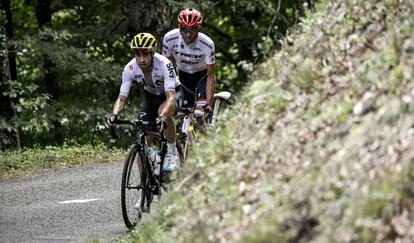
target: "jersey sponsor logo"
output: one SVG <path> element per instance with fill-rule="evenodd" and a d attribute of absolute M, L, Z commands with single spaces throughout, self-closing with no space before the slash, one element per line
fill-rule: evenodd
<path fill-rule="evenodd" d="M 178 36 L 170 38 L 166 40 L 164 41 L 167 42 L 167 43 L 173 40 L 178 39 Z"/>
<path fill-rule="evenodd" d="M 194 62 L 183 60 L 182 59 L 180 63 L 191 65 L 194 65 L 200 63 L 198 62 Z"/>
<path fill-rule="evenodd" d="M 176 55 L 179 55 L 183 57 L 187 57 L 192 58 L 199 59 L 203 56 L 202 55 L 190 54 L 182 52 L 178 52 L 177 50 Z"/>
<path fill-rule="evenodd" d="M 211 49 L 213 49 L 213 46 L 207 43 L 202 40 L 200 40 L 201 43 L 207 46 Z"/>
<path fill-rule="evenodd" d="M 175 75 L 173 65 L 172 63 L 167 63 L 169 64 L 166 64 L 167 69 L 169 73 L 169 77 L 171 78 L 175 78 Z"/>

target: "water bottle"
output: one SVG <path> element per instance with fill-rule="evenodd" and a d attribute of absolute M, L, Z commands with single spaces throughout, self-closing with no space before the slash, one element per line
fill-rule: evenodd
<path fill-rule="evenodd" d="M 190 118 L 187 116 L 186 116 L 183 121 L 182 130 L 183 133 L 188 134 L 188 129 L 190 125 Z"/>
<path fill-rule="evenodd" d="M 155 175 L 159 175 L 160 171 L 161 159 L 160 155 L 156 152 L 154 153 L 156 153 L 155 160 L 154 173 Z"/>
<path fill-rule="evenodd" d="M 149 158 L 151 162 L 155 161 L 156 157 L 156 152 L 152 147 L 148 147 L 147 149 L 147 153 Z"/>
<path fill-rule="evenodd" d="M 148 147 L 147 150 L 148 157 L 150 161 L 152 167 L 155 171 L 156 159 L 156 154 L 157 154 L 155 150 L 151 147 Z"/>

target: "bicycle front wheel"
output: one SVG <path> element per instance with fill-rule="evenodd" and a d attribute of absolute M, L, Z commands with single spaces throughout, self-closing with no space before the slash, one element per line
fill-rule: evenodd
<path fill-rule="evenodd" d="M 121 201 L 122 213 L 125 224 L 127 228 L 131 228 L 140 222 L 142 217 L 143 205 L 145 202 L 145 197 L 142 188 L 143 188 L 142 171 L 142 156 L 139 152 L 139 145 L 133 145 L 126 160 L 125 160 L 122 177 L 121 188 Z"/>
<path fill-rule="evenodd" d="M 176 146 L 180 161 L 180 166 L 182 166 L 184 164 L 186 156 L 184 148 L 185 147 L 185 143 L 187 139 L 187 137 L 184 133 L 180 132 L 178 134 L 177 132 Z"/>

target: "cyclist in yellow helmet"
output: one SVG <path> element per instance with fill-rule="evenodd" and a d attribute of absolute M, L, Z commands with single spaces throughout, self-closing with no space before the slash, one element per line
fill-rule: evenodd
<path fill-rule="evenodd" d="M 125 67 L 122 74 L 122 82 L 119 96 L 114 105 L 112 113 L 107 119 L 107 124 L 111 126 L 125 108 L 127 97 L 130 90 L 131 86 L 134 81 L 143 86 L 144 90 L 144 95 L 143 100 L 140 106 L 139 117 L 144 121 L 155 121 L 157 117 L 162 121 L 166 122 L 167 126 L 164 131 L 167 141 L 168 147 L 163 169 L 163 172 L 168 173 L 173 172 L 177 164 L 178 158 L 175 141 L 176 141 L 176 132 L 173 117 L 181 102 L 182 93 L 180 84 L 176 79 L 176 75 L 172 64 L 169 59 L 155 52 L 157 41 L 155 37 L 148 33 L 139 33 L 133 37 L 130 44 L 135 56 Z"/>

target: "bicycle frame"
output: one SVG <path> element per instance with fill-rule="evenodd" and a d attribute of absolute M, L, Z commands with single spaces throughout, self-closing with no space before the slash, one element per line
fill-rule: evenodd
<path fill-rule="evenodd" d="M 164 186 L 164 173 L 162 173 L 162 168 L 167 150 L 166 138 L 164 137 L 163 133 L 158 131 L 159 128 L 151 124 L 146 124 L 140 120 L 117 120 L 114 124 L 121 124 L 132 125 L 138 129 L 137 135 L 132 145 L 128 156 L 125 161 L 122 179 L 121 196 L 122 210 L 125 223 L 128 228 L 132 228 L 141 218 L 142 212 L 150 213 L 150 208 L 154 195 L 161 196 L 162 189 Z M 160 170 L 158 175 L 155 174 L 148 155 L 147 149 L 148 145 L 145 138 L 149 136 L 153 136 L 153 142 L 158 146 L 158 150 L 161 157 L 160 166 L 156 169 Z M 133 206 L 126 201 L 127 194 L 134 194 L 140 191 L 140 196 L 138 202 Z M 129 213 L 132 206 L 138 211 L 138 217 L 134 219 L 129 215 L 135 215 Z M 113 127 L 111 127 L 111 133 L 114 138 L 117 137 Z M 135 172 L 137 172 L 138 177 L 134 176 Z M 134 167 L 136 164 L 138 168 Z M 131 174 L 133 178 L 130 178 Z M 137 183 L 137 177 L 139 180 Z"/>
<path fill-rule="evenodd" d="M 211 122 L 209 123 L 206 115 L 204 111 L 195 109 L 195 105 L 191 108 L 180 109 L 178 114 L 182 116 L 184 115 L 180 131 L 185 135 L 183 158 L 184 162 L 188 156 L 189 146 L 197 139 L 197 135 L 196 130 L 200 130 L 203 134 L 207 128 L 214 128 L 216 124 L 220 106 L 221 103 L 229 99 L 231 95 L 231 93 L 227 91 L 223 91 L 215 94 L 214 95 L 215 102 L 214 105 L 213 113 L 211 117 Z M 180 135 L 176 136 L 180 138 Z"/>
<path fill-rule="evenodd" d="M 145 172 L 149 177 L 149 181 L 151 186 L 152 186 L 151 190 L 151 194 L 159 194 L 163 180 L 163 176 L 162 169 L 166 152 L 167 151 L 166 140 L 164 136 L 158 132 L 153 132 L 144 130 L 140 130 L 139 134 L 139 138 L 134 142 L 139 148 L 140 153 L 144 154 L 145 167 L 144 165 Z M 158 150 L 161 157 L 161 162 L 159 168 L 158 166 L 159 172 L 157 176 L 155 173 L 155 171 L 153 171 L 154 165 L 151 164 L 147 151 L 148 146 L 146 142 L 146 136 L 152 136 L 154 141 L 157 141 L 159 147 Z"/>
<path fill-rule="evenodd" d="M 183 161 L 187 160 L 190 144 L 193 143 L 196 139 L 197 135 L 196 134 L 196 128 L 200 130 L 202 130 L 202 126 L 203 126 L 200 122 L 198 118 L 202 117 L 204 114 L 204 112 L 199 112 L 195 111 L 192 109 L 181 109 L 178 114 L 184 115 L 181 127 L 178 128 L 180 132 L 178 132 L 184 135 L 184 138 L 182 135 L 178 134 L 177 138 L 181 138 L 181 144 L 182 142 L 184 146 L 183 153 Z"/>
<path fill-rule="evenodd" d="M 229 99 L 231 95 L 231 93 L 227 91 L 223 91 L 218 93 L 215 93 L 213 97 L 215 100 L 213 112 L 208 118 L 203 110 L 196 109 L 197 105 L 197 92 L 198 86 L 201 80 L 200 79 L 196 87 L 197 87 L 194 93 L 193 93 L 195 97 L 193 107 L 189 108 L 182 108 L 178 111 L 178 115 L 182 121 L 182 126 L 177 128 L 178 132 L 177 133 L 177 141 L 181 141 L 181 143 L 184 143 L 183 156 L 183 162 L 187 159 L 189 147 L 196 139 L 196 128 L 204 133 L 207 127 L 214 128 L 217 121 L 220 105 L 223 102 Z M 182 138 L 184 134 L 184 138 Z M 186 88 L 185 86 L 182 87 Z"/>
<path fill-rule="evenodd" d="M 143 153 L 145 160 L 145 166 L 147 169 L 151 169 L 151 164 L 149 163 L 147 151 L 147 143 L 145 138 L 149 136 L 153 137 L 153 141 L 157 141 L 159 148 L 159 153 L 161 157 L 161 166 L 162 168 L 167 149 L 166 146 L 166 139 L 161 131 L 161 134 L 157 128 L 155 123 L 146 123 L 140 120 L 134 119 L 136 120 L 119 120 L 115 121 L 115 124 L 120 125 L 131 125 L 135 126 L 138 130 L 137 136 L 133 143 L 135 145 L 139 148 L 139 152 Z M 151 177 L 155 177 L 155 176 L 152 170 L 149 170 L 148 173 Z M 112 137 L 117 138 L 113 128 L 111 128 Z M 163 175 L 159 172 L 159 176 Z"/>

